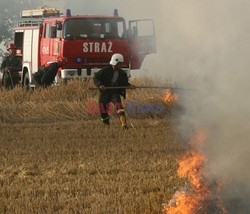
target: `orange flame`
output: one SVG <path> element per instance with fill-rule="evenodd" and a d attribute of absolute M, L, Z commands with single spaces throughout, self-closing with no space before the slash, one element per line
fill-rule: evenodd
<path fill-rule="evenodd" d="M 176 103 L 178 99 L 178 96 L 177 95 L 172 93 L 170 89 L 167 89 L 164 97 L 163 98 L 163 102 L 166 102 L 164 103 L 169 104 Z"/>
<path fill-rule="evenodd" d="M 204 168 L 204 164 L 207 160 L 203 153 L 201 149 L 205 141 L 207 135 L 207 131 L 203 131 L 196 135 L 194 139 L 189 143 L 191 145 L 192 149 L 180 157 L 178 161 L 179 167 L 177 173 L 180 178 L 187 178 L 190 184 L 190 188 L 186 190 L 182 191 L 177 191 L 173 197 L 170 201 L 168 205 L 165 206 L 163 212 L 169 214 L 186 214 L 207 213 L 201 210 L 206 206 L 206 201 L 211 197 L 213 193 L 209 188 L 209 184 L 207 180 L 203 178 Z M 227 213 L 226 209 L 223 206 L 222 202 L 218 198 L 217 202 L 217 206 L 221 208 L 222 213 Z"/>

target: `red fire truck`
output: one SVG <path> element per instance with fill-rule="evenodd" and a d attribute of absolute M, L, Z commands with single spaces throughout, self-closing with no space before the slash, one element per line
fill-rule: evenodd
<path fill-rule="evenodd" d="M 111 56 L 115 53 L 121 53 L 124 57 L 123 69 L 129 73 L 130 70 L 140 69 L 142 63 L 146 55 L 156 52 L 155 32 L 153 20 L 150 19 L 136 20 L 129 21 L 128 28 L 124 19 L 118 15 L 118 10 L 115 8 L 113 16 L 105 16 L 83 15 L 72 16 L 68 8 L 63 16 L 58 9 L 52 8 L 38 8 L 40 9 L 26 10 L 21 12 L 22 19 L 18 22 L 18 26 L 14 30 L 14 42 L 17 48 L 17 52 L 22 59 L 23 64 L 20 73 L 20 81 L 26 87 L 30 87 L 32 80 L 32 74 L 36 72 L 39 66 L 45 64 L 49 61 L 54 61 L 59 57 L 65 57 L 68 61 L 58 73 L 55 83 L 68 79 L 90 77 L 97 71 L 109 64 Z"/>

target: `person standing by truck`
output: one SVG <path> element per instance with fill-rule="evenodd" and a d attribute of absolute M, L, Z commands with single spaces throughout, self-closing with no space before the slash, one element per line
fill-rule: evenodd
<path fill-rule="evenodd" d="M 13 88 L 13 87 L 19 83 L 20 79 L 18 72 L 22 70 L 22 61 L 20 57 L 16 55 L 16 48 L 15 44 L 11 43 L 9 44 L 8 45 L 7 50 L 9 53 L 3 60 L 2 64 L 1 65 L 1 72 L 3 73 L 2 78 L 2 84 L 4 88 L 9 89 Z"/>
<path fill-rule="evenodd" d="M 109 120 L 110 118 L 108 114 L 108 106 L 110 102 L 112 102 L 116 108 L 117 112 L 120 116 L 119 119 L 123 128 L 126 129 L 127 127 L 125 112 L 124 108 L 121 102 L 121 97 L 122 95 L 125 99 L 126 97 L 126 90 L 124 89 L 114 89 L 110 90 L 105 88 L 108 87 L 113 87 L 126 86 L 130 87 L 134 89 L 136 87 L 128 82 L 128 78 L 126 73 L 122 70 L 122 63 L 124 62 L 124 58 L 122 54 L 117 53 L 112 55 L 112 57 L 109 65 L 105 67 L 96 73 L 94 77 L 94 84 L 98 87 L 100 92 L 99 101 L 100 113 L 102 120 L 105 125 L 110 125 Z"/>

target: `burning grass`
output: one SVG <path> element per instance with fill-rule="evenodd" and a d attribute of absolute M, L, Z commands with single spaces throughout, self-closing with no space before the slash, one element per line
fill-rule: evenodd
<path fill-rule="evenodd" d="M 221 213 L 225 214 L 228 213 L 221 200 L 218 193 L 219 189 L 217 184 L 212 182 L 205 178 L 204 173 L 204 166 L 207 159 L 202 151 L 206 138 L 207 133 L 208 132 L 204 131 L 197 134 L 194 139 L 190 142 L 191 148 L 177 160 L 179 165 L 177 172 L 179 178 L 184 178 L 188 180 L 188 185 L 176 191 L 173 197 L 165 207 L 163 212 L 169 214 L 200 214 Z"/>
<path fill-rule="evenodd" d="M 89 100 L 97 100 L 97 91 L 89 91 L 87 87 L 92 86 L 90 82 L 71 81 L 68 84 L 42 90 L 25 92 L 20 87 L 10 91 L 1 91 L 0 102 L 0 198 L 0 213 L 159 213 L 162 209 L 161 205 L 164 201 L 169 200 L 171 196 L 179 187 L 184 185 L 184 181 L 178 177 L 176 173 L 177 167 L 176 158 L 185 151 L 185 147 L 180 143 L 184 141 L 177 128 L 178 119 L 171 116 L 169 108 L 162 115 L 152 114 L 135 114 L 128 115 L 128 121 L 129 129 L 125 131 L 121 129 L 119 122 L 115 116 L 111 118 L 111 127 L 107 128 L 103 127 L 98 114 L 87 114 L 85 102 Z M 166 91 L 152 90 L 136 90 L 128 92 L 128 100 L 134 100 L 138 102 L 160 102 Z"/>

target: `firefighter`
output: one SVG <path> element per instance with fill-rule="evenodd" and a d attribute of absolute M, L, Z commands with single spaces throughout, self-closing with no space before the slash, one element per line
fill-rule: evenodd
<path fill-rule="evenodd" d="M 66 63 L 66 60 L 67 59 L 58 57 L 56 61 L 48 62 L 44 65 L 40 67 L 39 67 L 38 71 L 33 74 L 32 83 L 33 84 L 37 87 L 47 87 L 51 85 L 54 81 L 56 76 L 59 69 L 60 68 Z"/>
<path fill-rule="evenodd" d="M 8 89 L 12 88 L 19 83 L 20 79 L 18 72 L 22 70 L 22 61 L 20 57 L 16 55 L 16 48 L 15 44 L 11 43 L 9 44 L 8 45 L 7 50 L 9 53 L 3 60 L 2 64 L 1 65 L 1 72 L 3 73 L 2 82 L 3 87 Z"/>
<path fill-rule="evenodd" d="M 125 99 L 126 97 L 126 93 L 125 89 L 106 90 L 106 87 L 124 86 L 128 86 L 132 88 L 134 90 L 135 86 L 129 83 L 128 80 L 127 74 L 122 70 L 122 63 L 124 62 L 124 58 L 122 54 L 117 53 L 112 56 L 110 63 L 111 64 L 106 67 L 105 67 L 96 73 L 94 77 L 94 84 L 98 87 L 100 92 L 99 101 L 99 105 L 100 113 L 102 120 L 105 125 L 109 125 L 109 118 L 110 118 L 108 114 L 109 106 L 110 102 L 112 102 L 116 108 L 116 110 L 119 115 L 119 119 L 123 128 L 127 129 L 126 119 L 125 114 L 124 108 L 121 102 L 121 97 L 122 95 Z"/>

